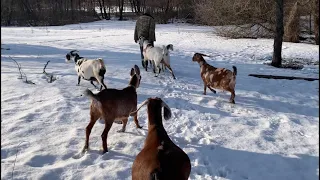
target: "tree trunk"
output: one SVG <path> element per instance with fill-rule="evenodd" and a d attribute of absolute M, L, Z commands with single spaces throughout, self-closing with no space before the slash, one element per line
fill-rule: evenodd
<path fill-rule="evenodd" d="M 313 0 L 313 6 L 312 10 L 313 9 L 314 25 L 315 41 L 318 46 L 319 44 L 319 0 Z"/>
<path fill-rule="evenodd" d="M 124 0 L 118 0 L 119 4 L 119 20 L 123 20 L 123 12 Z"/>
<path fill-rule="evenodd" d="M 107 16 L 105 4 L 105 0 L 102 0 L 103 11 L 104 17 L 105 19 L 109 19 Z"/>
<path fill-rule="evenodd" d="M 276 15 L 276 30 L 274 40 L 274 44 L 273 57 L 271 65 L 275 67 L 281 67 L 282 58 L 281 54 L 282 50 L 282 44 L 284 31 L 283 20 L 283 9 L 284 5 L 283 0 L 275 0 L 276 2 L 276 9 L 275 7 Z"/>
<path fill-rule="evenodd" d="M 99 7 L 102 18 L 103 20 L 105 18 L 103 12 L 103 10 L 101 0 L 98 0 L 99 4 Z"/>

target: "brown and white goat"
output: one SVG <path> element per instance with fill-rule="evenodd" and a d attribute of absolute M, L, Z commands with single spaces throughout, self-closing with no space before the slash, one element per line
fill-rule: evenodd
<path fill-rule="evenodd" d="M 103 119 L 105 122 L 105 127 L 103 132 L 101 136 L 102 139 L 103 153 L 108 152 L 107 143 L 107 139 L 108 133 L 115 119 L 121 119 L 123 124 L 122 128 L 117 132 L 123 132 L 125 131 L 129 116 L 131 112 L 136 111 L 137 107 L 137 94 L 136 89 L 139 87 L 141 79 L 139 67 L 136 65 L 132 68 L 130 73 L 131 77 L 128 87 L 121 90 L 115 89 L 104 89 L 100 92 L 94 95 L 91 91 L 87 89 L 85 93 L 88 96 L 92 99 L 90 107 L 90 121 L 86 129 L 86 136 L 85 145 L 83 149 L 83 152 L 89 149 L 89 137 L 92 129 L 94 125 L 99 118 Z M 141 128 L 138 122 L 137 115 L 136 113 L 133 118 L 137 128 Z"/>
<path fill-rule="evenodd" d="M 159 98 L 149 98 L 141 104 L 137 111 L 133 112 L 132 114 L 136 113 L 141 107 L 147 104 L 148 114 L 148 134 L 146 138 L 144 146 L 140 153 L 137 155 L 132 167 L 132 180 L 148 180 L 152 179 L 177 180 L 187 180 L 190 174 L 191 169 L 191 165 L 190 160 L 187 154 L 180 148 L 172 142 L 164 128 L 162 122 L 162 107 L 164 107 L 164 119 L 167 120 L 171 118 L 171 111 L 168 105 Z"/>
<path fill-rule="evenodd" d="M 225 68 L 217 68 L 209 64 L 204 60 L 203 56 L 209 56 L 204 54 L 199 53 L 195 53 L 192 59 L 192 61 L 198 62 L 200 66 L 200 74 L 202 79 L 204 83 L 204 95 L 206 94 L 206 90 L 207 86 L 213 93 L 217 93 L 216 92 L 213 88 L 229 91 L 231 93 L 230 102 L 234 104 L 236 102 L 234 101 L 235 95 L 235 87 L 236 81 L 237 69 L 235 66 L 231 66 L 233 67 L 233 72 Z"/>

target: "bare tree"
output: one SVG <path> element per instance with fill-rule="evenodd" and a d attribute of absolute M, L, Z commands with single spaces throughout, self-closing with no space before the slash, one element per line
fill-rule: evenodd
<path fill-rule="evenodd" d="M 124 0 L 118 0 L 119 14 L 119 20 L 123 20 L 123 14 Z"/>
<path fill-rule="evenodd" d="M 283 11 L 284 5 L 283 0 L 275 0 L 276 4 L 275 8 L 276 20 L 276 31 L 274 39 L 273 60 L 272 58 L 272 60 L 271 65 L 275 67 L 281 67 L 282 59 L 282 54 L 281 56 L 282 50 L 282 46 L 284 30 L 283 19 L 284 15 Z"/>
<path fill-rule="evenodd" d="M 318 46 L 319 44 L 319 0 L 313 0 L 313 5 L 312 7 L 314 8 L 312 8 L 314 20 L 314 27 L 315 41 Z"/>

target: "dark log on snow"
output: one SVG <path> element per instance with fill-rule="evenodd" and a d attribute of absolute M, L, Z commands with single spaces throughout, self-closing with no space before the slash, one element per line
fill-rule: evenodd
<path fill-rule="evenodd" d="M 275 79 L 280 79 L 295 80 L 293 79 L 305 80 L 310 81 L 319 80 L 319 78 L 308 78 L 302 77 L 286 76 L 278 76 L 268 75 L 254 74 L 250 74 L 247 76 L 251 76 L 259 78 Z"/>

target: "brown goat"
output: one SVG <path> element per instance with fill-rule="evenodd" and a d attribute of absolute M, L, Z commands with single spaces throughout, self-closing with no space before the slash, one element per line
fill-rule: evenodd
<path fill-rule="evenodd" d="M 99 118 L 104 119 L 105 123 L 105 127 L 103 132 L 101 136 L 102 140 L 103 149 L 103 153 L 108 152 L 107 143 L 107 139 L 108 133 L 115 119 L 121 119 L 123 124 L 122 128 L 117 132 L 125 132 L 126 126 L 130 113 L 137 109 L 137 94 L 136 89 L 139 87 L 141 79 L 139 67 L 136 64 L 131 70 L 131 79 L 129 83 L 129 86 L 121 90 L 115 89 L 104 89 L 100 92 L 94 95 L 88 88 L 85 93 L 88 96 L 92 99 L 90 107 L 90 121 L 86 129 L 86 136 L 85 145 L 83 149 L 83 152 L 89 149 L 89 137 L 92 129 L 95 123 Z M 141 128 L 138 122 L 137 113 L 134 117 L 134 121 L 137 128 Z"/>
<path fill-rule="evenodd" d="M 159 98 L 148 98 L 138 109 L 135 113 L 143 106 L 147 103 L 148 115 L 148 134 L 146 138 L 144 146 L 140 153 L 137 155 L 132 167 L 132 180 L 154 180 L 158 179 L 169 180 L 187 180 L 190 174 L 191 169 L 191 165 L 190 160 L 187 154 L 180 148 L 172 142 L 164 128 L 162 122 L 162 116 L 161 111 L 164 106 L 164 119 L 167 120 L 171 117 L 171 111 L 168 105 Z"/>
<path fill-rule="evenodd" d="M 231 66 L 233 67 L 233 72 L 225 68 L 217 68 L 209 64 L 204 60 L 203 56 L 208 56 L 200 53 L 195 53 L 192 59 L 192 61 L 198 62 L 200 66 L 200 71 L 201 77 L 204 83 L 204 93 L 202 94 L 206 95 L 206 90 L 207 86 L 213 93 L 217 93 L 216 92 L 213 88 L 229 91 L 231 93 L 230 102 L 231 103 L 235 103 L 234 99 L 235 97 L 235 87 L 236 81 L 237 69 L 235 66 Z"/>

